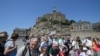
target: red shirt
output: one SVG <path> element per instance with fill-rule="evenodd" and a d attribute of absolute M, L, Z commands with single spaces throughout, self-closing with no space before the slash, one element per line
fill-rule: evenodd
<path fill-rule="evenodd" d="M 99 48 L 97 44 L 93 42 L 92 45 L 93 50 L 98 51 L 100 51 L 100 46 Z"/>
<path fill-rule="evenodd" d="M 65 53 L 66 52 L 61 51 L 60 53 L 59 51 L 59 56 L 66 56 Z"/>

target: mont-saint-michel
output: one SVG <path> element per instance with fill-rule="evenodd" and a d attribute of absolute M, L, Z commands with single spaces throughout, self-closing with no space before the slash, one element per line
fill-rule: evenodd
<path fill-rule="evenodd" d="M 83 21 L 81 20 L 77 22 L 74 20 L 70 20 L 65 16 L 68 16 L 58 11 L 57 10 L 54 6 L 52 13 L 51 11 L 51 13 L 47 13 L 40 17 L 37 17 L 36 24 L 34 25 L 30 28 L 28 29 L 16 28 L 15 27 L 14 32 L 20 33 L 18 34 L 23 37 L 30 33 L 32 33 L 32 34 L 37 36 L 39 34 L 48 34 L 53 31 L 55 31 L 57 35 L 58 34 L 67 35 L 72 37 L 76 37 L 79 36 L 83 38 L 86 37 L 91 37 L 89 36 L 94 37 L 99 37 L 100 35 L 100 23 L 99 22 L 95 23 L 92 23 L 88 21 Z"/>

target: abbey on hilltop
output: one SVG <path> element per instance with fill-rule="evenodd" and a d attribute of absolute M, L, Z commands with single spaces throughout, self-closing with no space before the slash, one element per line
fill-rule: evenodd
<path fill-rule="evenodd" d="M 66 31 L 70 32 L 70 29 L 69 28 L 72 23 L 76 23 L 75 22 L 74 20 L 68 20 L 65 16 L 65 15 L 60 12 L 57 11 L 55 7 L 54 6 L 52 13 L 48 13 L 43 15 L 42 17 L 38 17 L 37 22 L 36 20 L 36 24 L 31 30 L 31 32 L 36 35 L 35 33 L 39 33 L 38 34 L 42 33 L 46 33 L 46 34 L 50 33 L 50 32 L 55 30 L 57 33 L 65 33 Z M 68 35 L 70 35 L 69 33 Z"/>
<path fill-rule="evenodd" d="M 81 20 L 78 22 L 73 21 L 75 20 L 68 20 L 65 15 L 60 12 L 57 11 L 55 7 L 54 6 L 52 13 L 48 13 L 43 15 L 42 17 L 38 17 L 36 21 L 36 24 L 32 27 L 26 30 L 24 29 L 25 30 L 21 29 L 23 30 L 19 29 L 19 30 L 15 28 L 14 31 L 15 32 L 19 33 L 20 35 L 21 36 L 25 36 L 30 33 L 32 33 L 34 35 L 43 34 L 41 33 L 46 34 L 47 34 L 51 32 L 51 31 L 55 31 L 57 34 L 61 33 L 59 34 L 67 35 L 72 37 L 76 37 L 79 36 L 84 38 L 85 37 L 90 37 L 88 36 L 96 37 L 100 36 L 100 24 L 96 25 L 97 24 L 93 24 L 87 21 L 81 21 Z M 20 34 L 21 33 L 23 32 L 23 34 Z"/>
<path fill-rule="evenodd" d="M 37 22 L 38 23 L 44 20 L 50 21 L 51 19 L 52 21 L 56 20 L 60 22 L 62 21 L 63 22 L 67 19 L 64 14 L 60 13 L 62 12 L 57 12 L 56 8 L 54 6 L 52 13 L 45 14 L 41 17 L 38 17 Z"/>

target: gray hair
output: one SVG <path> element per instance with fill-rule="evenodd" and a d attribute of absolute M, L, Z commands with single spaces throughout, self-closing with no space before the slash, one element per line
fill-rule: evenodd
<path fill-rule="evenodd" d="M 8 37 L 8 35 L 6 31 L 2 31 L 4 32 L 0 32 L 0 37 L 6 37 L 4 36 Z"/>
<path fill-rule="evenodd" d="M 36 38 L 31 38 L 30 41 L 38 41 L 38 39 Z"/>
<path fill-rule="evenodd" d="M 4 33 L 0 33 L 0 37 L 4 37 L 6 35 Z"/>

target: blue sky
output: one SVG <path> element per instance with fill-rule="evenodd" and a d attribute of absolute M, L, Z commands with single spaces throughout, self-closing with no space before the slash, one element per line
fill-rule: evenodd
<path fill-rule="evenodd" d="M 0 0 L 0 31 L 7 31 L 10 35 L 13 31 L 13 29 L 17 27 L 22 28 L 27 28 L 31 27 L 36 23 L 36 19 L 38 16 L 42 16 L 44 14 L 48 13 L 52 13 L 52 12 L 54 5 L 59 13 L 59 11 L 66 15 L 66 18 L 70 20 L 72 19 L 76 21 L 82 20 L 85 21 L 90 21 L 91 23 L 100 22 L 100 0 Z"/>

